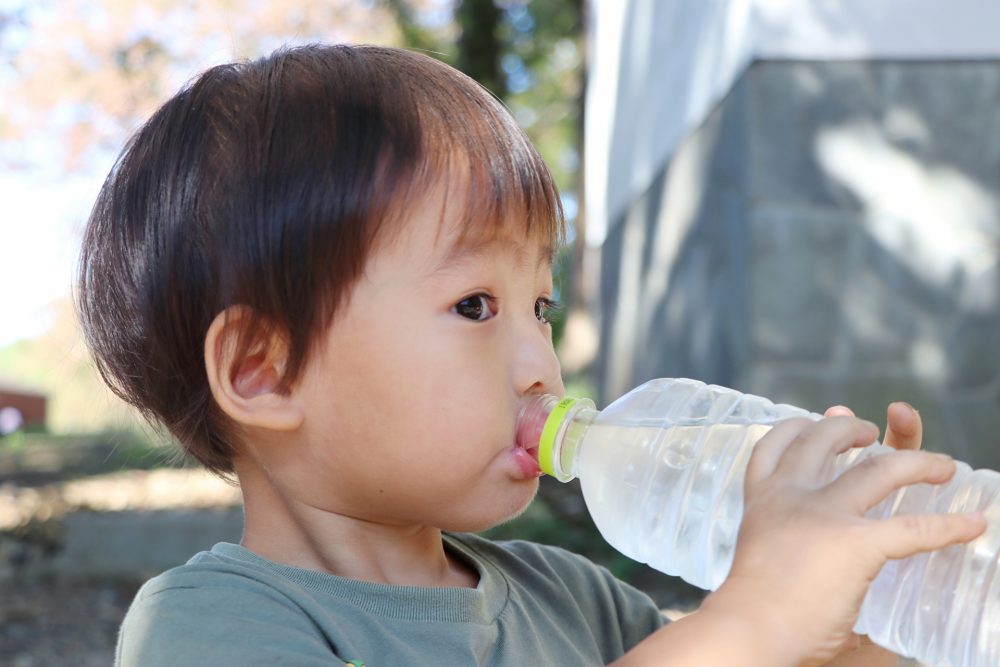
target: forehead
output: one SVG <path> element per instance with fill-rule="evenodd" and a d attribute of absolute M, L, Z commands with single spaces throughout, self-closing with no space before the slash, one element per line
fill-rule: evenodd
<path fill-rule="evenodd" d="M 399 252 L 409 254 L 409 259 L 425 264 L 430 272 L 439 272 L 466 263 L 486 260 L 501 255 L 520 264 L 529 264 L 531 269 L 544 265 L 552 266 L 559 241 L 558 228 L 552 221 L 531 219 L 532 208 L 514 200 L 500 209 L 481 206 L 476 196 L 476 190 L 461 179 L 450 179 L 438 181 L 421 193 L 404 198 L 401 205 L 396 206 L 384 242 Z"/>
<path fill-rule="evenodd" d="M 514 266 L 528 270 L 551 269 L 554 262 L 555 249 L 552 244 L 543 239 L 519 238 L 507 234 L 475 239 L 467 239 L 460 243 L 454 243 L 446 247 L 434 263 L 433 272 L 437 273 L 444 272 L 459 266 L 488 262 L 495 258 L 513 262 Z"/>

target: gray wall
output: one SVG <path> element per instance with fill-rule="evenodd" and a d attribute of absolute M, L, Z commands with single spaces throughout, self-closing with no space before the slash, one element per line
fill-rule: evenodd
<path fill-rule="evenodd" d="M 978 467 L 1000 468 L 1000 197 L 1000 62 L 764 62 L 754 63 L 723 102 L 681 146 L 653 184 L 612 228 L 601 252 L 599 394 L 604 403 L 652 377 L 688 376 L 818 410 L 840 402 L 883 425 L 886 403 L 904 399 L 920 410 L 926 425 L 925 448 L 949 452 Z"/>

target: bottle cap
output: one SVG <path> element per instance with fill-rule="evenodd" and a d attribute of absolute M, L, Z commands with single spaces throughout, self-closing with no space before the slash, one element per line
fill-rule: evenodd
<path fill-rule="evenodd" d="M 557 403 L 548 416 L 544 424 L 539 442 L 538 458 L 541 469 L 550 476 L 557 476 L 555 463 L 553 459 L 555 452 L 555 443 L 565 417 L 570 412 L 571 408 L 582 400 L 577 398 L 564 398 Z"/>

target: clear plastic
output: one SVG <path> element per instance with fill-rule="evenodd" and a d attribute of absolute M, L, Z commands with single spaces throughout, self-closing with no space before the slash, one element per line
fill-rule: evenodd
<path fill-rule="evenodd" d="M 738 528 L 742 516 L 744 475 L 753 445 L 777 422 L 794 417 L 821 418 L 800 408 L 773 403 L 763 398 L 687 379 L 657 379 L 642 385 L 598 412 L 588 400 L 573 407 L 562 420 L 553 446 L 551 465 L 562 482 L 579 476 L 587 506 L 603 537 L 623 554 L 710 591 L 722 584 L 731 567 Z M 973 470 L 961 461 L 951 482 L 943 485 L 915 484 L 898 491 L 868 512 L 873 517 L 922 512 L 983 511 L 989 524 L 986 534 L 972 542 L 888 563 L 873 583 L 864 602 L 855 630 L 888 649 L 931 665 L 955 667 L 994 667 L 1000 664 L 1000 576 L 997 571 L 1000 548 L 1000 474 L 989 470 Z M 541 397 L 524 411 L 518 427 L 521 442 L 537 443 L 541 428 L 556 399 Z M 879 443 L 840 455 L 827 473 L 830 480 L 862 459 L 891 451 Z"/>

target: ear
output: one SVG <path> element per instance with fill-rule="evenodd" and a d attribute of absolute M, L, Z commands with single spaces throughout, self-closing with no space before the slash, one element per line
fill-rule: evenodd
<path fill-rule="evenodd" d="M 204 355 L 209 384 L 215 401 L 230 418 L 243 426 L 253 426 L 280 431 L 291 431 L 300 427 L 304 418 L 304 412 L 294 393 L 280 393 L 280 382 L 287 361 L 287 344 L 277 336 L 255 342 L 242 360 L 236 358 L 240 334 L 248 325 L 253 313 L 248 306 L 232 306 L 217 315 L 210 326 L 205 339 Z"/>

